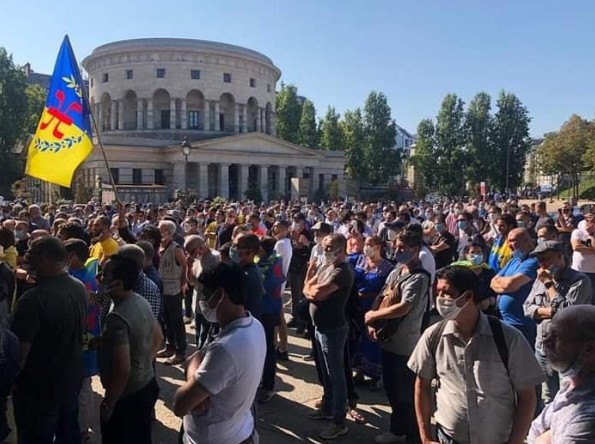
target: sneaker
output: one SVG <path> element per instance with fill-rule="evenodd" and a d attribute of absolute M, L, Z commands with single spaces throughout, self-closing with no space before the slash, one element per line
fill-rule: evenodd
<path fill-rule="evenodd" d="M 333 415 L 320 409 L 316 409 L 315 411 L 309 414 L 308 413 L 308 418 L 314 420 L 331 420 L 333 417 Z"/>
<path fill-rule="evenodd" d="M 391 432 L 386 432 L 384 433 L 376 436 L 374 440 L 375 443 L 380 444 L 388 444 L 406 442 L 406 438 L 405 435 L 396 435 Z"/>
<path fill-rule="evenodd" d="M 259 389 L 257 393 L 256 398 L 257 402 L 263 404 L 268 402 L 272 399 L 275 394 L 276 393 L 272 390 Z"/>
<path fill-rule="evenodd" d="M 167 359 L 164 363 L 166 365 L 171 366 L 178 365 L 184 362 L 185 361 L 185 357 L 184 356 L 179 354 L 175 354 Z"/>
<path fill-rule="evenodd" d="M 193 319 L 191 317 L 185 316 L 183 318 L 184 325 L 185 324 L 187 325 L 192 323 Z"/>
<path fill-rule="evenodd" d="M 348 433 L 348 429 L 345 424 L 339 425 L 334 423 L 330 423 L 327 427 L 323 429 L 319 435 L 320 439 L 332 440 L 337 438 Z"/>
<path fill-rule="evenodd" d="M 156 356 L 158 358 L 169 358 L 173 356 L 174 356 L 175 353 L 173 349 L 169 348 L 166 347 L 158 352 Z"/>
<path fill-rule="evenodd" d="M 276 353 L 276 357 L 277 361 L 289 361 L 289 356 L 287 351 L 284 351 L 278 348 L 277 347 Z"/>

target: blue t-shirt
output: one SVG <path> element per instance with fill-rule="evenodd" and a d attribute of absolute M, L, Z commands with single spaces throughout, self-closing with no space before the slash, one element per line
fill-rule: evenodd
<path fill-rule="evenodd" d="M 535 321 L 529 318 L 524 316 L 523 304 L 530 292 L 537 275 L 538 261 L 534 258 L 529 258 L 521 259 L 513 257 L 498 274 L 498 276 L 507 277 L 511 277 L 520 274 L 524 274 L 531 280 L 515 292 L 502 294 L 498 297 L 498 305 L 503 321 L 510 325 L 517 327 L 535 327 Z"/>

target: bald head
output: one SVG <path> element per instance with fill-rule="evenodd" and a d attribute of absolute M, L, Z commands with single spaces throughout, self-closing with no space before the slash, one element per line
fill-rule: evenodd
<path fill-rule="evenodd" d="M 551 323 L 569 332 L 573 332 L 577 340 L 581 342 L 595 340 L 595 306 L 591 305 L 575 305 L 563 309 L 558 312 Z"/>
<path fill-rule="evenodd" d="M 512 251 L 521 251 L 524 253 L 529 253 L 533 250 L 534 246 L 533 240 L 531 236 L 528 231 L 524 228 L 515 228 L 509 232 L 507 239 Z"/>

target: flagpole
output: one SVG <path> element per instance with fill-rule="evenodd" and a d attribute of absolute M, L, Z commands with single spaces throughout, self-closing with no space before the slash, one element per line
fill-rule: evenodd
<path fill-rule="evenodd" d="M 105 150 L 98 127 L 92 109 L 91 111 L 91 107 L 89 110 L 89 115 L 91 120 L 92 126 L 97 137 L 98 143 L 100 147 L 102 155 L 108 174 L 111 185 L 113 189 L 116 202 L 120 204 L 120 202 L 115 182 L 109 165 Z M 90 102 L 86 101 L 90 106 Z"/>

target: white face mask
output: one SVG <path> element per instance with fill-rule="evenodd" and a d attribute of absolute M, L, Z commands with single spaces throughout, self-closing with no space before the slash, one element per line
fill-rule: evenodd
<path fill-rule="evenodd" d="M 468 302 L 466 302 L 463 306 L 459 307 L 457 303 L 465 298 L 466 292 L 456 299 L 445 298 L 440 296 L 436 298 L 436 306 L 437 310 L 442 317 L 446 320 L 455 320 L 464 308 L 467 306 Z"/>
<path fill-rule="evenodd" d="M 217 311 L 222 299 L 222 295 L 220 292 L 218 296 L 214 295 L 213 294 L 212 298 L 219 297 L 219 300 L 214 308 L 211 308 L 207 300 L 199 300 L 199 307 L 202 314 L 207 321 L 211 323 L 218 323 Z"/>

